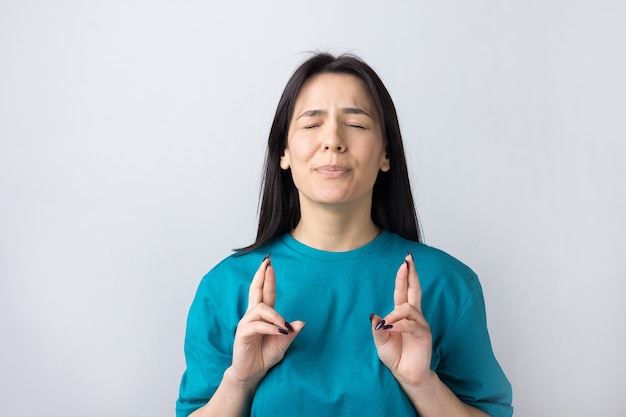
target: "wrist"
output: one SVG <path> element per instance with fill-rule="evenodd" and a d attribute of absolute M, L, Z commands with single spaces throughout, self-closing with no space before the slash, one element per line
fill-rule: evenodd
<path fill-rule="evenodd" d="M 434 386 L 440 382 L 438 375 L 433 371 L 429 369 L 426 373 L 416 378 L 404 378 L 396 376 L 396 378 L 402 387 L 406 390 L 408 389 L 412 391 L 418 390 L 421 391 L 427 391 Z"/>
<path fill-rule="evenodd" d="M 259 384 L 263 377 L 255 378 L 245 378 L 240 376 L 231 366 L 226 369 L 223 375 L 223 382 L 233 388 L 239 391 L 251 393 L 254 393 Z"/>
<path fill-rule="evenodd" d="M 448 388 L 439 377 L 436 372 L 430 370 L 418 380 L 409 381 L 397 379 L 407 395 L 409 399 L 420 416 L 440 416 L 444 415 L 457 416 L 483 416 L 488 417 L 488 415 L 476 408 L 462 402 L 453 391 Z"/>

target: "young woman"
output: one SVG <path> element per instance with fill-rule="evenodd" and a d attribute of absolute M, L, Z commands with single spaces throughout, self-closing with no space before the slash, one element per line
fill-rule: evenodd
<path fill-rule="evenodd" d="M 357 57 L 316 54 L 299 67 L 288 82 L 279 103 L 269 137 L 257 241 L 216 265 L 202 280 L 190 310 L 185 345 L 187 369 L 182 378 L 176 416 L 370 416 L 375 417 L 512 416 L 511 387 L 493 355 L 486 324 L 482 291 L 476 275 L 465 265 L 445 253 L 420 243 L 420 230 L 415 213 L 399 127 L 393 102 L 377 74 Z"/>

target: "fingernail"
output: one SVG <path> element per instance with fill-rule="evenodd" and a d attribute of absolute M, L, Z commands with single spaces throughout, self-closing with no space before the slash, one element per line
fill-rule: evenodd
<path fill-rule="evenodd" d="M 267 253 L 263 260 L 264 263 L 267 259 L 268 261 L 267 266 L 271 265 L 270 253 Z"/>
<path fill-rule="evenodd" d="M 408 254 L 411 258 L 412 260 L 413 258 L 413 256 L 411 252 L 409 251 L 407 251 L 407 256 Z"/>
<path fill-rule="evenodd" d="M 405 264 L 408 270 L 409 266 L 408 259 L 407 261 L 405 258 Z"/>
<path fill-rule="evenodd" d="M 285 330 L 279 327 L 277 327 L 277 331 L 282 334 L 284 335 L 288 335 L 288 332 Z"/>
<path fill-rule="evenodd" d="M 291 326 L 289 322 L 285 321 L 285 327 L 286 327 L 288 331 L 292 331 L 293 332 L 294 330 L 292 326 Z"/>
<path fill-rule="evenodd" d="M 374 318 L 375 315 L 374 314 L 370 314 L 370 322 L 372 322 Z"/>
<path fill-rule="evenodd" d="M 382 320 L 376 325 L 375 330 L 379 330 L 385 326 L 385 320 Z"/>
<path fill-rule="evenodd" d="M 393 328 L 393 325 L 389 324 L 390 325 L 385 325 L 381 328 L 384 330 L 388 330 Z"/>

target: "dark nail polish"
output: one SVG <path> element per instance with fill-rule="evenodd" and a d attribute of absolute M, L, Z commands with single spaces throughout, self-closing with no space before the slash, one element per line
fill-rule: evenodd
<path fill-rule="evenodd" d="M 288 329 L 286 330 L 293 332 L 294 330 L 292 326 L 291 326 L 289 322 L 285 321 L 285 323 L 284 323 L 286 328 Z"/>
<path fill-rule="evenodd" d="M 381 328 L 384 330 L 388 330 L 393 328 L 393 325 L 385 325 Z"/>
<path fill-rule="evenodd" d="M 407 260 L 405 258 L 405 262 L 407 269 L 409 268 L 409 264 Z"/>
<path fill-rule="evenodd" d="M 409 251 L 407 251 L 407 253 L 411 258 L 412 260 L 413 258 L 413 256 L 411 252 Z"/>
<path fill-rule="evenodd" d="M 287 331 L 279 327 L 277 327 L 277 331 L 281 334 L 286 335 L 289 333 Z"/>
<path fill-rule="evenodd" d="M 382 320 L 376 325 L 375 330 L 379 330 L 385 326 L 385 320 Z"/>
<path fill-rule="evenodd" d="M 370 314 L 370 322 L 372 322 L 374 318 L 375 315 L 374 314 Z"/>
<path fill-rule="evenodd" d="M 263 261 L 267 260 L 270 256 L 270 253 L 267 253 L 263 259 Z"/>

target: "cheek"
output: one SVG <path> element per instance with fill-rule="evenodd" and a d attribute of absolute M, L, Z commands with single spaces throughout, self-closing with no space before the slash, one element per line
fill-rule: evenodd
<path fill-rule="evenodd" d="M 295 164 L 302 163 L 306 162 L 315 153 L 311 146 L 312 145 L 301 137 L 299 141 L 297 137 L 289 141 L 289 147 L 285 150 L 283 158 L 287 160 L 292 169 Z"/>

